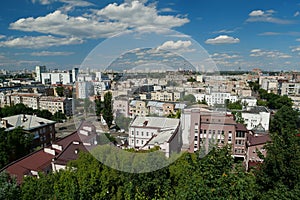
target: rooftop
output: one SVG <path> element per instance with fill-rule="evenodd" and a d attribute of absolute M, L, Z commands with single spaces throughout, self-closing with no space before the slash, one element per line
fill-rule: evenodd
<path fill-rule="evenodd" d="M 178 119 L 169 118 L 159 117 L 143 117 L 137 116 L 133 122 L 132 121 L 131 127 L 148 127 L 162 129 L 170 128 L 172 129 L 176 129 L 180 122 L 180 120 Z"/>
<path fill-rule="evenodd" d="M 18 127 L 23 127 L 24 130 L 30 130 L 41 127 L 46 126 L 44 125 L 54 124 L 57 122 L 50 120 L 35 116 L 36 115 L 31 115 L 19 114 L 21 115 L 16 115 L 8 117 L 2 118 L 1 125 L 0 123 L 0 128 L 6 128 L 6 130 L 12 130 Z M 7 121 L 7 124 L 5 124 L 5 121 Z"/>

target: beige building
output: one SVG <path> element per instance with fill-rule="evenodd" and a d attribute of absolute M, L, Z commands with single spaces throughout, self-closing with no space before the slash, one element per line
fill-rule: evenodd
<path fill-rule="evenodd" d="M 39 109 L 39 99 L 42 95 L 43 94 L 29 93 L 12 93 L 14 94 L 10 94 L 6 95 L 6 96 L 5 100 L 1 106 L 4 107 L 5 105 L 10 106 L 15 105 L 21 103 L 22 103 L 27 106 L 34 109 Z"/>
<path fill-rule="evenodd" d="M 51 112 L 53 114 L 57 112 L 61 112 L 68 116 L 71 116 L 72 114 L 72 99 L 67 98 L 63 97 L 58 97 L 44 96 L 40 98 L 39 103 L 40 107 L 38 108 L 41 110 L 47 110 Z"/>

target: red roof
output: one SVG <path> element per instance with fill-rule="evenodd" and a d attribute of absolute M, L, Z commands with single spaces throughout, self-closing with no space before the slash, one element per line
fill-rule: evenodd
<path fill-rule="evenodd" d="M 270 134 L 265 134 L 255 135 L 249 134 L 248 138 L 249 144 L 249 146 L 254 146 L 262 144 L 266 144 L 267 142 L 271 141 L 271 139 L 269 135 Z"/>
<path fill-rule="evenodd" d="M 55 155 L 48 153 L 44 152 L 44 149 L 36 151 L 9 164 L 0 170 L 1 171 L 7 171 L 10 175 L 16 176 L 18 184 L 22 183 L 24 175 L 32 175 L 31 171 L 40 172 L 45 172 L 47 173 L 50 168 L 51 171 L 51 165 L 52 159 L 56 157 L 62 161 L 63 160 L 68 161 L 73 160 L 77 158 L 77 156 L 75 156 L 70 152 L 75 152 L 75 148 L 73 144 L 74 141 L 82 143 L 83 148 L 79 146 L 79 150 L 84 150 L 85 148 L 81 141 L 86 141 L 94 135 L 83 136 L 79 135 L 78 131 L 76 131 L 62 139 L 56 141 L 55 144 L 62 146 L 63 152 L 56 149 L 51 148 L 52 146 L 50 145 L 46 147 L 55 151 Z M 80 130 L 83 125 L 81 125 L 79 129 Z"/>

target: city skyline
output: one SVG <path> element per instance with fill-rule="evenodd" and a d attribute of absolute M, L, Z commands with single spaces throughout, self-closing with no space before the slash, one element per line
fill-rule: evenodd
<path fill-rule="evenodd" d="M 176 31 L 182 34 L 170 40 L 166 40 L 156 45 L 176 51 L 180 49 L 192 53 L 191 41 L 195 41 L 204 48 L 215 62 L 219 70 L 249 70 L 256 68 L 273 71 L 286 70 L 299 70 L 300 62 L 300 30 L 299 26 L 300 18 L 300 3 L 295 2 L 281 1 L 274 3 L 270 1 L 207 1 L 200 1 L 194 0 L 187 2 L 177 0 L 173 1 L 149 1 L 145 0 L 135 1 L 128 0 L 122 1 L 99 1 L 93 0 L 89 1 L 77 0 L 34 0 L 4 2 L 1 8 L 0 23 L 1 30 L 0 35 L 0 68 L 10 70 L 25 68 L 32 69 L 36 65 L 45 65 L 50 68 L 68 69 L 79 66 L 93 49 L 100 43 L 117 34 L 128 32 L 140 34 L 157 33 L 161 31 Z"/>

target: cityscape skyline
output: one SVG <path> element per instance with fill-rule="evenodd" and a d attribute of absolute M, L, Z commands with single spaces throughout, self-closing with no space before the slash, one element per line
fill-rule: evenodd
<path fill-rule="evenodd" d="M 299 70 L 300 62 L 300 29 L 298 25 L 300 16 L 300 3 L 280 0 L 275 4 L 270 1 L 261 2 L 257 0 L 253 1 L 198 1 L 194 0 L 187 3 L 179 0 L 171 1 L 150 1 L 145 0 L 135 1 L 128 0 L 122 1 L 100 1 L 93 0 L 89 1 L 77 0 L 28 0 L 19 2 L 13 1 L 5 2 L 1 8 L 0 23 L 1 30 L 0 35 L 0 68 L 10 70 L 26 68 L 31 70 L 37 65 L 45 65 L 50 68 L 69 69 L 80 66 L 89 53 L 100 43 L 117 34 L 132 32 L 138 34 L 161 33 L 165 34 L 169 31 L 182 33 L 171 40 L 162 41 L 159 47 L 166 47 L 174 51 L 181 50 L 192 53 L 192 39 L 204 48 L 214 61 L 220 71 L 243 70 L 250 70 L 255 67 L 270 71 L 293 70 Z"/>

